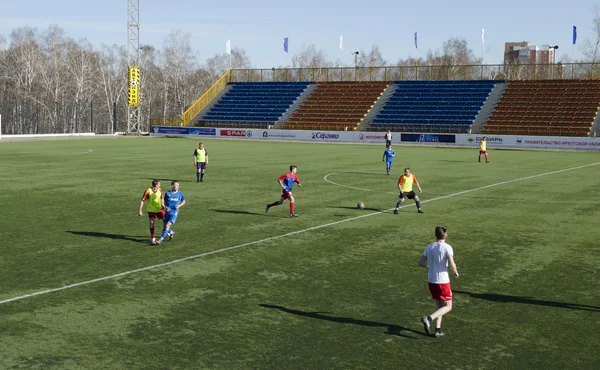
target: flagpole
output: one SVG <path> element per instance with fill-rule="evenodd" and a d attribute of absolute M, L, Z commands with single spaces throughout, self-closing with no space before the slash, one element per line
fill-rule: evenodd
<path fill-rule="evenodd" d="M 484 28 L 482 28 L 482 45 L 481 70 L 481 78 L 483 81 L 484 69 L 484 43 L 485 45 L 484 36 Z"/>

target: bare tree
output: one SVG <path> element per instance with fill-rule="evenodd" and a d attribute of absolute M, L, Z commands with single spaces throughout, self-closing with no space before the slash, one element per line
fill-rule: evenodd
<path fill-rule="evenodd" d="M 111 126 L 106 128 L 106 132 L 112 132 L 112 128 L 115 123 L 114 118 L 115 113 L 114 110 L 115 103 L 119 102 L 126 91 L 127 83 L 126 77 L 127 69 L 127 53 L 125 47 L 116 45 L 109 46 L 103 45 L 99 55 L 98 76 L 98 84 L 103 87 L 105 103 L 105 112 L 108 112 L 108 122 Z"/>
<path fill-rule="evenodd" d="M 190 79 L 195 71 L 198 67 L 197 57 L 191 47 L 191 34 L 184 34 L 180 31 L 172 31 L 168 36 L 164 44 L 163 48 L 164 68 L 165 80 L 174 100 L 173 110 L 169 114 L 172 118 L 181 117 L 188 106 L 197 98 L 195 90 L 189 83 Z"/>

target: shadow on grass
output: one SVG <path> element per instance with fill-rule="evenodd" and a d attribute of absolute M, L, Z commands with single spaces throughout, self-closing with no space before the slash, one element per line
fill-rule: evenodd
<path fill-rule="evenodd" d="M 253 215 L 263 215 L 266 213 L 258 213 L 246 211 L 238 210 L 229 210 L 215 209 L 211 209 L 212 211 L 222 213 L 238 214 Z"/>
<path fill-rule="evenodd" d="M 343 324 L 347 324 L 371 327 L 380 327 L 387 328 L 387 331 L 383 334 L 391 335 L 395 335 L 411 339 L 417 339 L 413 337 L 402 333 L 404 332 L 408 332 L 422 336 L 428 337 L 424 332 L 418 331 L 408 328 L 396 325 L 364 320 L 356 319 L 348 317 L 340 317 L 325 315 L 329 312 L 309 312 L 291 309 L 282 306 L 266 304 L 260 304 L 261 307 L 265 308 L 276 309 L 289 314 L 332 322 Z"/>
<path fill-rule="evenodd" d="M 340 209 L 344 209 L 362 211 L 357 207 L 344 207 L 340 206 L 336 207 L 332 206 L 327 207 L 329 208 Z M 369 211 L 375 211 L 382 212 L 385 210 L 374 208 L 370 208 L 366 207 L 362 209 L 364 212 L 364 210 Z"/>
<path fill-rule="evenodd" d="M 111 234 L 99 232 L 81 231 L 65 231 L 67 232 L 76 235 L 86 236 L 90 237 L 105 238 L 117 240 L 125 240 L 140 243 L 148 244 L 149 240 L 149 237 L 135 236 L 131 236 L 116 234 Z"/>
<path fill-rule="evenodd" d="M 594 306 L 550 301 L 538 300 L 529 297 L 482 293 L 474 293 L 452 289 L 453 293 L 468 295 L 474 298 L 482 299 L 495 302 L 508 303 L 518 303 L 554 307 L 588 311 L 600 312 L 600 307 Z"/>

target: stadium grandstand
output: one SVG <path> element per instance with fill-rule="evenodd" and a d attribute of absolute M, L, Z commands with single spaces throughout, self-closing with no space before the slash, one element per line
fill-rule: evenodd
<path fill-rule="evenodd" d="M 323 73 L 291 73 L 287 70 L 283 77 L 278 77 L 274 71 L 270 80 L 254 79 L 255 71 L 228 71 L 208 93 L 212 98 L 202 97 L 203 105 L 190 107 L 191 114 L 184 115 L 183 124 L 190 126 L 242 128 L 268 128 L 302 130 L 420 132 L 433 133 L 477 133 L 511 135 L 564 136 L 580 137 L 594 136 L 600 105 L 600 81 L 592 79 L 558 79 L 506 80 L 479 79 L 471 72 L 471 78 L 407 80 L 408 76 L 389 73 L 386 68 L 384 72 L 362 76 L 360 81 L 352 81 L 352 76 L 341 71 L 336 76 L 335 70 L 326 70 L 326 78 L 322 78 Z M 388 77 L 404 78 L 400 80 L 384 80 Z M 302 81 L 303 77 L 315 80 Z M 248 76 L 246 80 L 238 76 Z"/>

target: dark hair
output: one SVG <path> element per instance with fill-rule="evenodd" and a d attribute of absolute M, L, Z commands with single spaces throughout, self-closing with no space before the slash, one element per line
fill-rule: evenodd
<path fill-rule="evenodd" d="M 486 140 L 486 136 L 483 137 L 481 138 Z"/>
<path fill-rule="evenodd" d="M 160 182 L 160 180 L 159 179 L 155 179 L 153 180 L 152 181 L 152 187 L 156 187 Z"/>
<path fill-rule="evenodd" d="M 439 240 L 444 239 L 447 237 L 447 230 L 446 226 L 436 226 L 435 231 L 436 238 Z"/>
<path fill-rule="evenodd" d="M 171 183 L 171 185 L 174 185 L 175 183 L 179 183 L 179 180 L 173 180 Z"/>
<path fill-rule="evenodd" d="M 405 170 L 403 171 L 410 170 L 410 169 L 411 168 L 407 167 L 403 169 Z"/>
<path fill-rule="evenodd" d="M 200 141 L 199 146 L 203 144 L 203 142 L 201 142 Z"/>
<path fill-rule="evenodd" d="M 297 168 L 297 166 L 295 165 L 290 165 L 289 170 L 291 171 L 295 168 Z"/>

